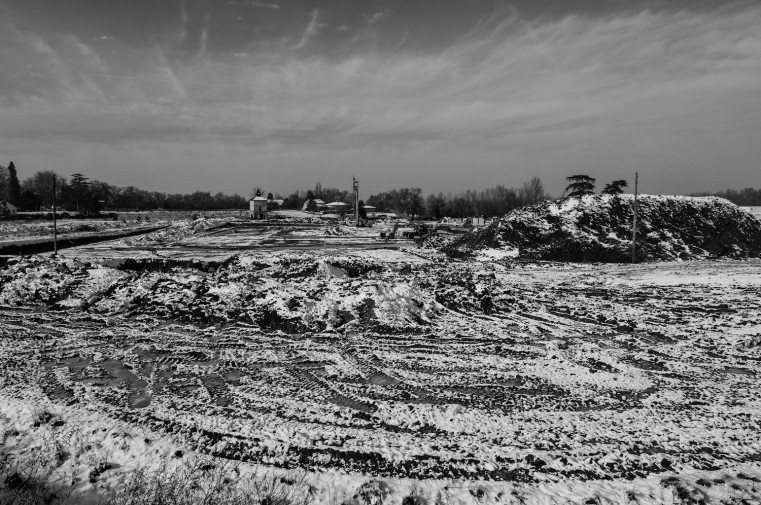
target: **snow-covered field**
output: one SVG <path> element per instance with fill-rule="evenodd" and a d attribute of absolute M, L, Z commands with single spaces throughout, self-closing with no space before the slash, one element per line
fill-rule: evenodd
<path fill-rule="evenodd" d="M 389 504 L 414 495 L 423 503 L 753 503 L 761 501 L 761 364 L 761 260 L 680 262 L 636 265 L 514 263 L 510 251 L 486 249 L 469 260 L 450 260 L 434 250 L 363 248 L 352 241 L 373 240 L 378 230 L 329 233 L 325 227 L 287 232 L 292 237 L 333 240 L 328 247 L 260 248 L 253 242 L 275 239 L 282 230 L 238 230 L 223 223 L 192 224 L 195 229 L 121 240 L 110 252 L 104 245 L 70 249 L 58 257 L 10 258 L 0 272 L 0 452 L 22 463 L 47 446 L 63 455 L 50 473 L 52 479 L 76 478 L 77 497 L 119 488 L 137 468 L 162 468 L 193 460 L 239 462 L 238 472 L 305 472 L 318 503 L 366 502 L 356 490 L 372 481 Z M 144 251 L 125 262 L 128 251 Z M 203 256 L 215 247 L 225 254 Z M 156 254 L 167 249 L 188 254 Z"/>
<path fill-rule="evenodd" d="M 146 224 L 142 222 L 119 220 L 105 220 L 91 219 L 85 220 L 63 219 L 57 221 L 57 230 L 60 235 L 82 234 L 98 232 L 121 231 L 135 229 Z M 52 221 L 6 221 L 0 223 L 0 242 L 10 242 L 41 238 L 52 237 L 54 231 Z"/>

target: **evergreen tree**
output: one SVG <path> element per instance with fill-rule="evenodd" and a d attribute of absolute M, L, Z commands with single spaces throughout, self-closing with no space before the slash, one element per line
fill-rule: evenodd
<path fill-rule="evenodd" d="M 89 178 L 80 173 L 72 174 L 72 178 L 70 184 L 74 194 L 76 206 L 76 210 L 79 211 L 80 209 L 80 201 L 82 200 L 83 194 L 85 190 L 89 184 Z"/>
<path fill-rule="evenodd" d="M 9 180 L 8 169 L 0 164 L 0 200 L 10 200 L 9 195 Z"/>
<path fill-rule="evenodd" d="M 17 173 L 17 170 L 12 160 L 8 167 L 9 176 L 8 185 L 8 200 L 15 205 L 20 205 L 21 197 L 21 188 Z"/>
<path fill-rule="evenodd" d="M 570 197 L 578 197 L 590 194 L 594 194 L 594 187 L 596 179 L 586 175 L 574 175 L 566 178 L 569 183 L 565 190 Z"/>
<path fill-rule="evenodd" d="M 601 194 L 605 194 L 616 195 L 621 194 L 625 191 L 622 189 L 628 186 L 627 180 L 615 180 L 607 184 L 606 184 Z"/>

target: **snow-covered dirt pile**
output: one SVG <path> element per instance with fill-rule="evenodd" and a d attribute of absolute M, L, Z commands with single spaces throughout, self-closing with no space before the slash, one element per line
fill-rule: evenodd
<path fill-rule="evenodd" d="M 545 202 L 533 206 L 516 209 L 486 228 L 469 233 L 445 247 L 447 253 L 457 256 L 492 249 L 508 251 L 515 257 L 534 259 L 581 262 L 629 262 L 631 258 L 633 209 L 633 195 L 591 195 L 580 198 L 568 198 L 555 202 Z M 637 261 L 657 261 L 683 259 L 761 257 L 761 223 L 729 201 L 714 197 L 701 198 L 640 195 L 638 203 Z"/>
<path fill-rule="evenodd" d="M 233 217 L 225 217 L 223 218 L 201 218 L 193 220 L 185 220 L 171 221 L 168 227 L 152 233 L 131 238 L 123 239 L 119 244 L 124 245 L 143 247 L 158 244 L 164 244 L 176 242 L 187 237 L 230 225 L 240 220 Z"/>
<path fill-rule="evenodd" d="M 91 313 L 114 315 L 142 314 L 189 322 L 212 324 L 240 321 L 256 325 L 264 329 L 294 332 L 372 328 L 377 331 L 422 331 L 448 308 L 461 309 L 478 308 L 485 289 L 468 269 L 434 274 L 419 265 L 414 268 L 408 263 L 393 264 L 360 255 L 341 255 L 281 252 L 264 257 L 260 255 L 239 255 L 221 264 L 150 259 L 120 261 L 112 268 L 71 259 L 38 256 L 9 261 L 6 269 L 0 273 L 0 304 L 11 306 L 39 304 L 55 307 L 83 307 Z M 108 285 L 95 287 L 93 278 L 111 280 Z"/>

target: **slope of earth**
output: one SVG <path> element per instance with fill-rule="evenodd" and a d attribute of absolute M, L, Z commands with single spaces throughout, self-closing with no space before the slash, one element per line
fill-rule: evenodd
<path fill-rule="evenodd" d="M 568 198 L 555 202 L 549 201 L 515 210 L 486 228 L 474 231 L 458 239 L 443 249 L 455 257 L 479 251 L 496 249 L 515 257 L 534 259 L 581 262 L 631 262 L 633 208 L 633 195 L 589 195 L 579 198 Z M 685 259 L 761 257 L 761 223 L 748 213 L 726 200 L 714 197 L 695 198 L 687 197 L 641 195 L 638 200 L 638 216 L 637 261 L 657 261 Z"/>
<path fill-rule="evenodd" d="M 152 261 L 123 262 L 118 268 L 67 258 L 30 257 L 8 260 L 0 277 L 0 404 L 19 406 L 35 397 L 64 417 L 95 411 L 126 426 L 138 427 L 196 453 L 255 464 L 394 479 L 479 481 L 496 494 L 500 481 L 542 490 L 552 483 L 609 482 L 618 492 L 650 478 L 740 471 L 759 474 L 761 395 L 758 379 L 761 368 L 761 262 L 698 262 L 632 266 L 525 264 L 509 268 L 492 261 L 442 262 L 396 254 L 279 253 L 238 255 L 223 263 Z M 7 434 L 21 426 L 9 406 L 0 417 Z"/>

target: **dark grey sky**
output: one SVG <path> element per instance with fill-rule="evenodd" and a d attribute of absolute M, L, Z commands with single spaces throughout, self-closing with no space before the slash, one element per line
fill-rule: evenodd
<path fill-rule="evenodd" d="M 254 184 L 282 194 L 314 185 L 349 186 L 352 174 L 360 179 L 364 194 L 412 184 L 430 192 L 476 189 L 496 184 L 517 185 L 537 174 L 553 194 L 561 193 L 566 175 L 588 172 L 602 182 L 640 173 L 644 192 L 663 193 L 761 186 L 761 3 L 753 2 L 578 0 L 500 2 L 473 0 L 328 1 L 228 0 L 204 1 L 0 0 L 0 163 L 15 162 L 22 177 L 44 168 L 67 174 L 78 172 L 109 182 L 171 192 L 203 190 L 247 193 Z"/>

